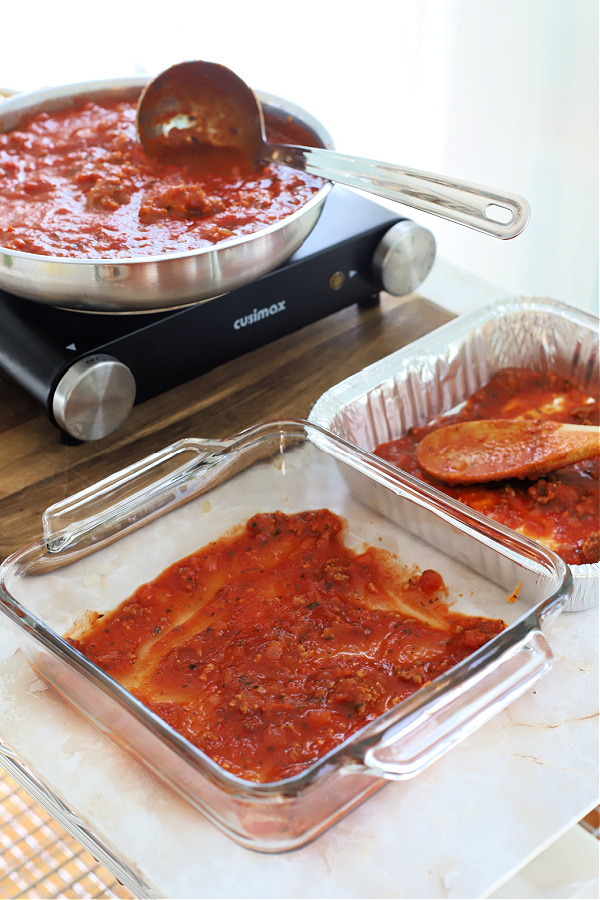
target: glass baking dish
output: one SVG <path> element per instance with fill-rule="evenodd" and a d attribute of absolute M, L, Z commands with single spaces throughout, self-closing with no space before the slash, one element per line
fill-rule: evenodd
<path fill-rule="evenodd" d="M 257 425 L 227 440 L 184 439 L 48 509 L 43 518 L 44 538 L 7 558 L 0 570 L 0 609 L 16 631 L 22 651 L 35 670 L 87 718 L 244 847 L 269 852 L 289 850 L 310 841 L 387 781 L 412 778 L 530 687 L 553 663 L 545 634 L 568 601 L 572 581 L 568 568 L 550 551 L 469 510 L 316 425 L 295 419 Z M 363 728 L 297 776 L 273 783 L 252 783 L 230 774 L 184 739 L 61 637 L 86 610 L 108 611 L 169 566 L 257 513 L 279 510 L 289 513 L 327 507 L 347 521 L 346 544 L 358 548 L 366 544 L 384 547 L 409 564 L 438 570 L 444 578 L 454 610 L 503 619 L 509 627 L 472 655 Z M 518 599 L 507 601 L 519 583 Z"/>

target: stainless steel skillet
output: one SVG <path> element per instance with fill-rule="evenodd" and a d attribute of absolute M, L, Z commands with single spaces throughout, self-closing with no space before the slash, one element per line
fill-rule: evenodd
<path fill-rule="evenodd" d="M 252 234 L 226 241 L 211 247 L 174 254 L 126 259 L 67 259 L 21 252 L 0 247 L 0 289 L 49 305 L 95 312 L 120 313 L 155 312 L 184 306 L 221 295 L 256 279 L 280 265 L 298 249 L 315 226 L 332 185 L 326 182 L 309 202 L 279 223 Z M 49 88 L 14 96 L 0 102 L 0 132 L 12 130 L 24 116 L 43 110 L 50 111 L 95 95 L 136 96 L 147 82 L 147 78 L 135 77 L 88 82 Z M 333 148 L 333 143 L 329 134 L 320 122 L 298 106 L 273 95 L 257 92 L 262 104 L 273 114 L 292 118 L 313 133 L 322 147 Z"/>

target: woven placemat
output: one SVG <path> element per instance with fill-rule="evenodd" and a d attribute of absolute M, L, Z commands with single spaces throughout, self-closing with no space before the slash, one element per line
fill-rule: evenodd
<path fill-rule="evenodd" d="M 48 900 L 52 898 L 121 898 L 128 900 L 134 896 L 59 824 L 7 773 L 0 767 L 0 899 L 7 900 L 18 898 Z"/>

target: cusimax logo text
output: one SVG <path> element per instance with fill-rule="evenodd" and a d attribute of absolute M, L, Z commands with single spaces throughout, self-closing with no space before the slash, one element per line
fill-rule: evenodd
<path fill-rule="evenodd" d="M 248 326 L 256 323 L 264 319 L 282 312 L 286 310 L 286 300 L 282 300 L 260 309 L 255 308 L 252 312 L 235 320 L 232 327 L 236 330 L 239 330 Z"/>

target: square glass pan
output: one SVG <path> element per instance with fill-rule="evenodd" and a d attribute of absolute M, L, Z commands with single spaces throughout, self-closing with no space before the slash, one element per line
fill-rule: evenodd
<path fill-rule="evenodd" d="M 508 367 L 520 367 L 537 371 L 552 370 L 580 386 L 591 395 L 597 395 L 599 377 L 598 318 L 551 299 L 522 296 L 490 303 L 463 315 L 351 376 L 322 395 L 311 410 L 309 420 L 328 429 L 365 450 L 372 451 L 380 444 L 402 437 L 411 427 L 424 425 L 432 418 L 450 411 L 483 386 L 498 370 Z M 568 609 L 573 611 L 597 606 L 600 563 L 572 566 L 573 589 Z"/>
<path fill-rule="evenodd" d="M 184 439 L 45 511 L 43 539 L 8 558 L 0 570 L 0 609 L 15 627 L 21 648 L 34 669 L 85 716 L 243 846 L 264 851 L 288 850 L 308 842 L 389 779 L 410 779 L 523 692 L 550 667 L 553 658 L 544 633 L 568 601 L 572 581 L 567 567 L 553 553 L 496 525 L 310 422 L 285 420 L 255 426 L 228 440 Z M 438 569 L 449 589 L 449 601 L 460 611 L 504 619 L 510 627 L 458 665 L 362 729 L 296 777 L 261 785 L 232 776 L 173 730 L 61 638 L 87 610 L 109 611 L 170 565 L 261 510 L 290 512 L 327 507 L 347 521 L 346 542 L 355 547 L 371 544 L 384 547 L 410 565 Z M 522 584 L 516 603 L 506 603 L 517 584 Z"/>

